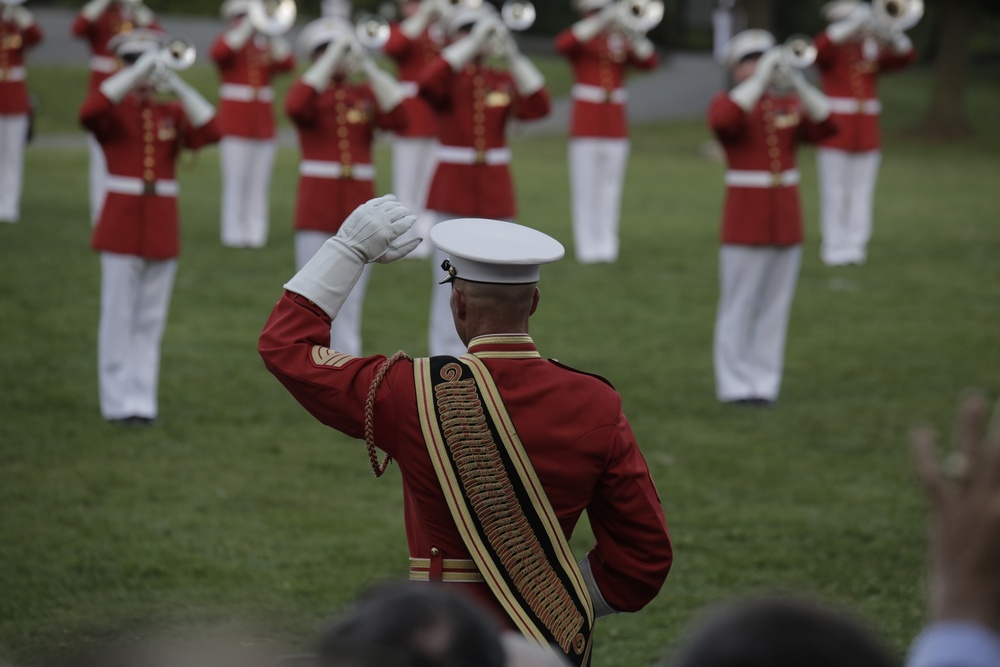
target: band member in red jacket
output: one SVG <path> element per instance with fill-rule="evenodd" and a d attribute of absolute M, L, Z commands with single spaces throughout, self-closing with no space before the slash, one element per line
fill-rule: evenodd
<path fill-rule="evenodd" d="M 715 329 L 714 356 L 717 396 L 720 401 L 760 405 L 774 403 L 780 390 L 787 323 L 799 269 L 803 232 L 795 149 L 800 141 L 817 142 L 836 132 L 826 97 L 806 82 L 800 71 L 790 68 L 769 32 L 751 29 L 733 37 L 725 53 L 735 86 L 731 91 L 718 94 L 711 103 L 707 121 L 726 152 L 727 167 L 725 178 L 727 189 L 722 222 L 720 261 L 721 294 Z"/>
<path fill-rule="evenodd" d="M 91 0 L 80 10 L 71 27 L 72 34 L 78 38 L 87 40 L 90 51 L 88 94 L 97 89 L 102 82 L 120 69 L 121 63 L 107 45 L 114 36 L 137 29 L 147 29 L 162 30 L 152 11 L 139 0 Z M 96 224 L 104 198 L 104 182 L 107 172 L 103 151 L 95 137 L 88 135 L 89 165 L 89 188 L 91 223 Z"/>
<path fill-rule="evenodd" d="M 127 424 L 149 424 L 157 415 L 157 387 L 161 338 L 165 326 L 179 250 L 178 191 L 174 167 L 182 148 L 195 149 L 218 140 L 214 109 L 199 93 L 162 65 L 162 33 L 139 29 L 112 39 L 110 47 L 126 66 L 89 94 L 80 112 L 80 123 L 99 140 L 108 164 L 107 196 L 92 237 L 92 247 L 101 253 L 101 311 L 98 346 L 98 360 L 101 413 L 106 420 Z M 159 102 L 156 91 L 172 91 L 178 102 Z"/>
<path fill-rule="evenodd" d="M 20 216 L 20 203 L 23 181 L 23 159 L 29 121 L 30 106 L 25 80 L 24 54 L 27 50 L 41 41 L 43 35 L 31 12 L 17 4 L 4 4 L 0 10 L 0 223 L 17 223 Z"/>
<path fill-rule="evenodd" d="M 418 81 L 423 69 L 438 56 L 444 40 L 444 30 L 440 22 L 442 0 L 401 0 L 402 21 L 391 24 L 389 38 L 382 51 L 396 63 L 398 78 L 406 95 L 404 103 L 409 121 L 405 129 L 395 133 L 392 145 L 393 165 L 393 193 L 419 218 L 409 233 L 411 238 L 421 237 L 425 240 L 406 257 L 414 259 L 428 258 L 433 250 L 428 237 L 434 217 L 426 211 L 427 197 L 436 162 L 437 128 L 434 113 L 426 101 L 418 95 Z"/>
<path fill-rule="evenodd" d="M 271 37 L 258 33 L 247 14 L 251 0 L 226 0 L 220 10 L 222 17 L 230 22 L 228 29 L 216 38 L 211 48 L 211 56 L 219 71 L 221 79 L 218 123 L 223 136 L 219 146 L 222 181 L 221 218 L 221 241 L 224 246 L 238 248 L 259 248 L 266 245 L 269 225 L 269 188 L 276 148 L 273 105 L 274 93 L 270 83 L 274 74 L 291 71 L 295 64 L 290 45 L 283 37 Z"/>
<path fill-rule="evenodd" d="M 821 76 L 822 88 L 830 100 L 831 110 L 839 130 L 835 136 L 821 142 L 817 153 L 821 201 L 822 261 L 829 265 L 862 264 L 867 260 L 867 246 L 871 236 L 875 188 L 881 159 L 881 141 L 879 127 L 880 104 L 876 89 L 877 79 L 881 72 L 902 68 L 914 62 L 917 57 L 911 42 L 904 32 L 880 28 L 874 21 L 870 4 L 838 0 L 824 5 L 824 14 L 832 24 L 814 40 L 818 53 L 816 63 Z"/>
<path fill-rule="evenodd" d="M 332 18 L 315 20 L 304 28 L 300 37 L 300 52 L 309 55 L 313 64 L 290 88 L 284 108 L 296 126 L 302 156 L 294 225 L 295 229 L 296 268 L 300 269 L 337 230 L 351 212 L 374 196 L 375 167 L 372 158 L 372 145 L 377 129 L 403 131 L 407 121 L 403 89 L 389 74 L 379 69 L 355 39 L 353 27 L 348 21 Z M 361 354 L 361 315 L 369 273 L 365 270 L 332 325 L 330 348 L 356 356 Z"/>
<path fill-rule="evenodd" d="M 542 358 L 529 333 L 529 319 L 539 304 L 540 265 L 555 261 L 565 253 L 557 241 L 534 230 L 502 221 L 457 219 L 441 222 L 432 229 L 432 241 L 446 254 L 451 308 L 452 324 L 468 347 L 468 356 L 413 359 L 405 355 L 353 357 L 328 348 L 330 325 L 367 262 L 387 263 L 403 257 L 418 241 L 399 243 L 398 238 L 416 219 L 390 195 L 367 203 L 355 211 L 307 265 L 288 282 L 260 337 L 259 350 L 267 368 L 317 420 L 354 438 L 365 438 L 376 474 L 382 470 L 375 447 L 381 448 L 399 464 L 404 493 L 411 579 L 442 582 L 479 599 L 503 623 L 545 647 L 558 646 L 577 665 L 588 664 L 590 644 L 584 633 L 602 615 L 639 610 L 657 595 L 672 563 L 672 548 L 659 496 L 622 407 L 622 397 L 604 380 Z M 586 510 L 596 543 L 578 565 L 565 542 Z"/>
<path fill-rule="evenodd" d="M 506 142 L 506 124 L 512 118 L 530 120 L 542 118 L 550 112 L 551 104 L 544 78 L 528 58 L 522 55 L 497 13 L 489 4 L 477 9 L 462 7 L 452 10 L 447 17 L 447 30 L 452 41 L 425 70 L 420 82 L 420 92 L 438 115 L 439 141 L 437 163 L 428 198 L 428 209 L 434 213 L 436 221 L 462 217 L 513 219 L 517 213 L 510 167 L 511 154 Z M 451 325 L 448 302 L 450 292 L 446 285 L 440 285 L 434 273 L 429 333 L 429 347 L 432 355 L 463 352 L 465 348 Z M 496 69 L 483 62 L 487 54 L 505 57 L 507 69 Z M 432 263 L 435 269 L 445 258 L 442 252 L 436 252 Z"/>
<path fill-rule="evenodd" d="M 644 35 L 625 30 L 617 23 L 618 3 L 612 0 L 576 0 L 575 6 L 585 17 L 556 37 L 556 50 L 569 59 L 573 68 L 575 82 L 571 91 L 573 103 L 569 147 L 569 162 L 575 254 L 580 263 L 614 262 L 619 252 L 619 223 L 623 185 L 630 147 L 628 136 L 626 106 L 627 92 L 623 85 L 627 69 L 652 70 L 659 61 L 653 45 Z"/>

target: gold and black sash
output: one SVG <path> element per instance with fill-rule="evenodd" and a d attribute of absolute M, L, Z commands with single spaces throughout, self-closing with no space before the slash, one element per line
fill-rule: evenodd
<path fill-rule="evenodd" d="M 589 592 L 553 510 L 522 445 L 487 367 L 474 355 L 466 354 L 460 359 L 445 356 L 414 360 L 414 374 L 419 416 L 428 451 L 458 530 L 485 580 L 516 626 L 526 637 L 544 646 L 557 645 L 575 665 L 589 665 L 594 612 Z"/>

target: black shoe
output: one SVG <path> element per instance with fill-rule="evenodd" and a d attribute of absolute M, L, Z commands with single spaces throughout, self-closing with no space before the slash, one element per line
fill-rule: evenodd
<path fill-rule="evenodd" d="M 134 415 L 122 418 L 109 420 L 110 422 L 121 426 L 132 427 L 144 427 L 154 425 L 154 418 Z"/>

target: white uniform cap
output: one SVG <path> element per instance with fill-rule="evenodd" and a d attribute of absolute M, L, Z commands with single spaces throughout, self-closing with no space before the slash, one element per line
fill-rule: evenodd
<path fill-rule="evenodd" d="M 220 8 L 220 16 L 224 19 L 229 19 L 248 13 L 249 7 L 251 0 L 225 0 Z"/>
<path fill-rule="evenodd" d="M 442 221 L 431 228 L 431 242 L 449 256 L 443 267 L 452 277 L 473 282 L 503 284 L 529 284 L 539 281 L 540 265 L 555 262 L 564 256 L 565 250 L 557 240 L 537 230 L 513 223 L 489 219 L 465 218 Z"/>
<path fill-rule="evenodd" d="M 601 9 L 613 0 L 574 0 L 574 6 L 577 11 L 582 12 L 587 12 Z"/>
<path fill-rule="evenodd" d="M 140 54 L 150 50 L 161 48 L 165 44 L 166 36 L 162 31 L 150 29 L 140 28 L 116 35 L 108 42 L 107 47 L 111 52 L 120 57 L 132 54 Z"/>
<path fill-rule="evenodd" d="M 313 21 L 306 25 L 300 33 L 297 42 L 298 49 L 303 56 L 307 56 L 322 45 L 336 40 L 348 38 L 354 34 L 354 25 L 349 21 L 340 17 L 327 16 Z"/>
<path fill-rule="evenodd" d="M 755 53 L 763 53 L 775 45 L 775 39 L 772 34 L 764 30 L 756 29 L 750 29 L 737 34 L 730 39 L 722 50 L 724 60 L 723 64 L 728 67 L 732 67 L 739 63 L 745 57 Z"/>
<path fill-rule="evenodd" d="M 445 19 L 445 23 L 446 33 L 450 36 L 454 36 L 461 28 L 470 26 L 489 13 L 497 14 L 495 7 L 492 5 L 484 2 L 481 6 L 470 7 L 466 6 L 457 6 L 448 12 Z"/>
<path fill-rule="evenodd" d="M 836 22 L 847 18 L 859 4 L 858 0 L 833 0 L 824 4 L 820 10 L 823 17 L 829 22 Z"/>

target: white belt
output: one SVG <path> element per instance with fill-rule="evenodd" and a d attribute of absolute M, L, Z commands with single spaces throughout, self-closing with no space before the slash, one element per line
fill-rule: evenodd
<path fill-rule="evenodd" d="M 417 82 L 413 81 L 399 81 L 400 88 L 406 98 L 410 98 L 417 97 L 419 90 L 419 86 Z"/>
<path fill-rule="evenodd" d="M 303 176 L 326 178 L 351 178 L 357 180 L 372 180 L 375 176 L 375 169 L 373 164 L 352 164 L 346 166 L 338 162 L 310 160 L 303 160 L 299 166 L 299 173 Z"/>
<path fill-rule="evenodd" d="M 797 185 L 800 181 L 800 174 L 796 168 L 782 172 L 774 173 L 769 171 L 739 170 L 726 171 L 725 178 L 726 185 L 738 187 L 759 188 L 765 188 Z"/>
<path fill-rule="evenodd" d="M 496 165 L 509 164 L 511 160 L 511 151 L 507 148 L 496 148 L 479 151 L 474 148 L 442 145 L 437 147 L 436 154 L 439 162 L 455 164 L 479 164 Z"/>
<path fill-rule="evenodd" d="M 119 62 L 116 58 L 108 56 L 92 56 L 89 61 L 89 67 L 91 71 L 105 73 L 115 73 L 119 68 Z"/>
<path fill-rule="evenodd" d="M 624 104 L 628 98 L 628 93 L 626 89 L 620 88 L 609 90 L 603 87 L 586 84 L 574 84 L 571 89 L 571 94 L 572 98 L 577 100 L 595 103 L 607 103 Z"/>
<path fill-rule="evenodd" d="M 881 111 L 882 106 L 879 100 L 873 99 L 859 100 L 854 98 L 828 97 L 831 113 L 848 114 L 859 114 L 878 115 Z"/>
<path fill-rule="evenodd" d="M 144 194 L 165 197 L 176 197 L 179 192 L 178 183 L 174 180 L 145 181 L 139 178 L 113 175 L 108 175 L 105 182 L 107 192 L 139 196 Z"/>
<path fill-rule="evenodd" d="M 273 90 L 270 86 L 256 87 L 244 84 L 239 84 L 225 83 L 220 86 L 220 97 L 226 100 L 248 102 L 258 101 L 263 102 L 270 102 L 274 99 L 274 94 Z"/>
<path fill-rule="evenodd" d="M 6 81 L 11 82 L 24 81 L 26 74 L 24 66 L 15 66 L 4 69 L 5 68 L 0 68 L 0 81 Z"/>

